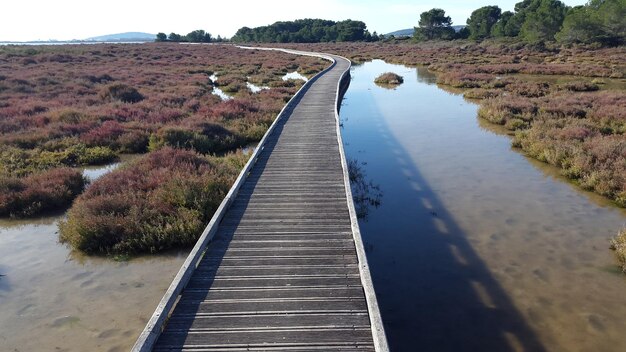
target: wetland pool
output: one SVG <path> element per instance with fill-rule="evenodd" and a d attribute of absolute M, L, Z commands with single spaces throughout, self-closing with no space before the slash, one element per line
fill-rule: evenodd
<path fill-rule="evenodd" d="M 382 193 L 380 206 L 371 208 L 359 222 L 391 351 L 413 351 L 417 346 L 426 351 L 616 351 L 626 346 L 626 281 L 609 249 L 609 240 L 626 222 L 626 211 L 615 207 L 599 196 L 583 191 L 560 176 L 556 169 L 526 157 L 510 146 L 510 137 L 491 125 L 477 118 L 477 104 L 435 85 L 436 77 L 424 68 L 413 68 L 376 60 L 351 68 L 352 81 L 341 106 L 342 133 L 347 158 L 357 161 L 368 178 Z M 388 70 L 404 76 L 404 83 L 392 90 L 374 85 L 374 78 Z"/>
<path fill-rule="evenodd" d="M 0 219 L 0 297 L 0 351 L 128 351 L 152 314 L 165 291 L 186 257 L 186 252 L 175 252 L 164 255 L 139 257 L 119 262 L 110 258 L 83 255 L 58 242 L 58 224 L 64 214 L 33 219 Z M 85 168 L 84 173 L 91 181 L 116 168 L 121 163 L 105 166 Z M 135 157 L 122 157 L 121 162 L 127 161 Z"/>

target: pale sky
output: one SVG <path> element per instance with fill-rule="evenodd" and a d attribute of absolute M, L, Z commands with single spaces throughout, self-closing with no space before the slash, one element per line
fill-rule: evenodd
<path fill-rule="evenodd" d="M 230 37 L 242 26 L 253 27 L 270 24 L 280 20 L 291 20 L 305 18 L 320 18 L 338 21 L 348 19 L 364 21 L 371 32 L 385 33 L 416 26 L 421 13 L 434 7 L 443 8 L 456 24 L 464 24 L 473 10 L 486 5 L 496 5 L 505 10 L 512 10 L 514 4 L 522 0 L 391 0 L 385 1 L 363 0 L 309 0 L 305 2 L 290 0 L 223 0 L 219 1 L 185 0 L 111 0 L 98 2 L 86 0 L 2 0 L 0 16 L 0 41 L 5 40 L 17 41 L 54 39 L 58 40 L 81 39 L 96 36 L 130 31 L 154 33 L 160 32 L 185 34 L 196 29 L 203 29 L 216 36 Z M 563 0 L 565 4 L 572 6 L 585 4 L 587 0 Z"/>

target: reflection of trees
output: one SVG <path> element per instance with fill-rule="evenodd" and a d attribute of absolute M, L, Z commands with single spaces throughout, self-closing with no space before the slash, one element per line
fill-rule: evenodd
<path fill-rule="evenodd" d="M 417 66 L 416 68 L 417 80 L 418 82 L 428 84 L 436 84 L 437 80 L 437 78 L 436 73 L 432 72 L 428 70 L 428 67 L 424 66 Z"/>
<path fill-rule="evenodd" d="M 355 159 L 347 159 L 349 176 L 353 198 L 358 219 L 366 219 L 372 207 L 376 208 L 381 205 L 382 197 L 382 192 L 379 185 L 374 184 L 372 181 L 367 179 L 367 176 L 363 168 L 364 163 L 360 163 Z"/>

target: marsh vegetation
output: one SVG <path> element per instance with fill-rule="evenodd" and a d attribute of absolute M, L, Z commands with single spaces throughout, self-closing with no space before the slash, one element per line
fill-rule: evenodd
<path fill-rule="evenodd" d="M 404 81 L 403 77 L 395 73 L 391 72 L 387 72 L 382 74 L 375 78 L 374 82 L 380 85 L 387 86 L 396 86 L 402 84 Z"/>
<path fill-rule="evenodd" d="M 61 228 L 61 238 L 74 247 L 92 253 L 151 252 L 192 243 L 237 174 L 246 156 L 233 151 L 259 140 L 283 106 L 303 83 L 298 80 L 282 80 L 286 73 L 297 71 L 309 77 L 325 68 L 327 63 L 317 59 L 270 51 L 243 50 L 230 46 L 195 46 L 161 43 L 142 45 L 105 45 L 46 47 L 0 47 L 0 216 L 25 217 L 68 208 L 88 184 L 76 167 L 109 163 L 126 153 L 149 155 L 94 182 L 68 213 L 68 219 Z M 218 86 L 228 93 L 232 99 L 224 100 L 210 93 Z M 245 82 L 257 83 L 271 88 L 252 92 Z M 213 75 L 219 76 L 219 80 L 210 80 Z"/>

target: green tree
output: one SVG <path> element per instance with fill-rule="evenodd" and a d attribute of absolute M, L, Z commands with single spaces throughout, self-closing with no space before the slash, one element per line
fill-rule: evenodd
<path fill-rule="evenodd" d="M 562 26 L 565 17 L 568 11 L 568 7 L 558 0 L 533 0 L 528 9 L 520 33 L 521 37 L 526 41 L 533 42 L 549 41 L 554 40 L 555 34 L 559 32 Z"/>
<path fill-rule="evenodd" d="M 182 36 L 173 32 L 169 34 L 168 39 L 169 41 L 176 42 L 180 42 L 182 40 Z"/>
<path fill-rule="evenodd" d="M 467 26 L 464 27 L 458 30 L 455 35 L 455 39 L 465 39 L 469 38 L 471 33 Z"/>
<path fill-rule="evenodd" d="M 597 12 L 603 27 L 604 33 L 604 38 L 603 42 L 610 45 L 622 45 L 626 44 L 626 0 L 591 0 L 592 5 L 598 6 Z"/>
<path fill-rule="evenodd" d="M 502 31 L 504 36 L 511 37 L 516 37 L 520 35 L 521 29 L 526 19 L 527 14 L 537 8 L 535 0 L 523 0 L 515 5 L 514 10 L 514 14 L 508 18 L 502 26 Z"/>
<path fill-rule="evenodd" d="M 319 42 L 342 41 L 367 41 L 372 40 L 371 34 L 367 31 L 365 23 L 358 21 L 349 20 L 337 22 L 319 19 L 303 19 L 294 21 L 278 22 L 271 25 L 253 28 L 244 27 L 240 28 L 232 39 L 234 42 Z"/>
<path fill-rule="evenodd" d="M 626 44 L 626 0 L 591 0 L 586 6 L 578 6 L 569 11 L 563 22 L 563 27 L 556 37 L 559 42 L 570 43 L 586 43 L 584 44 L 598 43 L 604 45 L 619 45 Z"/>
<path fill-rule="evenodd" d="M 420 14 L 419 27 L 415 27 L 414 36 L 417 40 L 427 40 L 442 39 L 449 40 L 454 38 L 455 32 L 451 26 L 453 22 L 449 16 L 445 16 L 445 11 L 442 9 L 434 8 Z"/>
<path fill-rule="evenodd" d="M 498 21 L 491 29 L 491 37 L 513 37 L 519 35 L 519 30 L 514 33 L 511 30 L 511 26 L 508 25 L 515 13 L 509 11 L 504 11 L 501 15 Z"/>
<path fill-rule="evenodd" d="M 491 28 L 499 21 L 501 14 L 501 9 L 497 6 L 484 6 L 472 12 L 471 16 L 467 21 L 467 27 L 470 32 L 469 38 L 475 40 L 479 40 L 487 38 L 491 36 Z"/>
<path fill-rule="evenodd" d="M 366 40 L 366 32 L 367 32 L 365 23 L 360 21 L 346 20 L 345 21 L 337 22 L 337 33 L 338 31 L 337 41 L 359 41 Z"/>
<path fill-rule="evenodd" d="M 556 36 L 557 41 L 568 43 L 590 43 L 598 41 L 603 33 L 600 22 L 596 13 L 589 6 L 577 6 L 570 10 L 564 20 L 562 29 Z"/>
<path fill-rule="evenodd" d="M 198 43 L 207 42 L 211 42 L 212 38 L 211 34 L 200 29 L 201 30 L 195 30 L 189 33 L 185 36 L 186 41 Z"/>
<path fill-rule="evenodd" d="M 165 33 L 161 32 L 159 32 L 156 36 L 155 42 L 163 42 L 167 41 L 167 35 Z"/>

